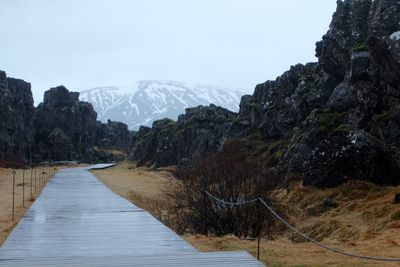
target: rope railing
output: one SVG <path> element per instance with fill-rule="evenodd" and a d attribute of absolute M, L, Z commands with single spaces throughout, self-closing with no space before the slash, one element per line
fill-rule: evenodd
<path fill-rule="evenodd" d="M 260 197 L 251 200 L 236 202 L 230 202 L 216 197 L 210 193 L 208 191 L 204 190 L 207 195 L 216 201 L 227 205 L 231 205 L 240 206 L 249 204 L 258 201 L 262 204 L 280 221 L 284 224 L 291 230 L 297 234 L 301 236 L 307 240 L 323 248 L 332 252 L 346 256 L 362 259 L 369 260 L 381 261 L 392 262 L 400 262 L 400 258 L 390 258 L 374 256 L 369 256 L 356 254 L 345 251 L 329 246 L 318 241 L 308 236 L 293 226 L 282 217 L 270 206 Z"/>

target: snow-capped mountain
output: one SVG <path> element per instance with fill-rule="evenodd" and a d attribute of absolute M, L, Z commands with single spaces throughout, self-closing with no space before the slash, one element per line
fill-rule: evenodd
<path fill-rule="evenodd" d="M 233 111 L 238 111 L 240 99 L 244 93 L 225 89 L 203 86 L 189 86 L 181 82 L 169 81 L 138 81 L 133 86 L 125 87 L 100 87 L 81 91 L 80 99 L 92 103 L 94 108 L 98 112 L 98 117 L 101 121 L 114 120 L 126 123 L 131 130 L 136 130 L 142 125 L 150 126 L 154 120 L 165 118 L 177 119 L 178 115 L 183 114 L 186 107 L 194 107 L 200 105 L 208 105 L 212 103 L 223 107 Z"/>

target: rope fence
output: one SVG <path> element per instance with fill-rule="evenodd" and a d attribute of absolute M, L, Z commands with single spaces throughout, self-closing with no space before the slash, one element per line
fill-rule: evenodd
<path fill-rule="evenodd" d="M 318 241 L 308 236 L 293 226 L 282 217 L 270 206 L 260 197 L 256 198 L 252 200 L 236 202 L 230 202 L 216 197 L 210 193 L 208 191 L 204 190 L 207 195 L 216 201 L 228 205 L 241 206 L 249 204 L 255 202 L 259 202 L 267 208 L 274 216 L 291 230 L 297 234 L 301 236 L 307 240 L 323 248 L 332 252 L 346 256 L 367 260 L 383 261 L 388 262 L 400 262 L 400 258 L 390 258 L 374 256 L 369 256 L 356 254 L 345 251 L 329 246 Z"/>

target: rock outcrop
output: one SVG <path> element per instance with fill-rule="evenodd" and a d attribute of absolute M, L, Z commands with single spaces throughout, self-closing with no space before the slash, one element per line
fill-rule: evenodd
<path fill-rule="evenodd" d="M 102 123 L 97 120 L 96 141 L 96 146 L 101 148 L 116 149 L 128 154 L 130 147 L 130 143 L 135 134 L 133 132 L 129 131 L 127 126 L 125 123 L 114 121 L 108 120 L 107 123 Z"/>
<path fill-rule="evenodd" d="M 44 97 L 44 101 L 38 105 L 34 119 L 35 137 L 35 161 L 46 160 L 77 160 L 90 161 L 93 154 L 92 148 L 96 142 L 97 113 L 93 109 L 92 105 L 86 102 L 79 101 L 79 93 L 74 92 L 70 92 L 63 86 L 58 86 L 45 92 Z"/>
<path fill-rule="evenodd" d="M 302 174 L 305 183 L 323 186 L 333 186 L 349 179 L 369 180 L 381 184 L 400 183 L 399 167 L 400 135 L 399 121 L 400 101 L 400 2 L 388 0 L 347 0 L 339 2 L 328 32 L 316 46 L 316 54 L 319 60 L 317 64 L 297 65 L 273 82 L 267 82 L 257 86 L 254 94 L 250 97 L 246 97 L 246 104 L 241 108 L 240 115 L 249 122 L 252 129 L 259 129 L 265 138 L 286 138 L 291 140 L 280 165 L 284 168 Z"/>
<path fill-rule="evenodd" d="M 154 124 L 152 128 L 142 128 L 135 140 L 131 158 L 160 165 L 179 164 L 181 159 L 189 159 L 204 152 L 203 146 L 207 147 L 207 151 L 215 151 L 226 139 L 243 138 L 259 132 L 267 143 L 288 143 L 272 157 L 278 159 L 273 167 L 285 173 L 292 173 L 302 177 L 306 185 L 334 186 L 350 179 L 368 180 L 380 184 L 400 184 L 400 26 L 400 2 L 395 0 L 339 0 L 328 31 L 316 45 L 317 63 L 300 64 L 293 66 L 276 80 L 257 85 L 253 94 L 243 96 L 240 105 L 240 111 L 235 119 L 233 114 L 218 121 L 218 131 L 212 130 L 207 132 L 201 140 L 194 142 L 199 133 L 203 133 L 205 125 L 214 119 L 212 114 L 203 119 L 204 124 L 184 124 L 180 122 L 162 121 Z M 181 134 L 188 131 L 192 133 L 188 138 Z M 211 140 L 214 145 L 210 146 L 203 140 Z M 169 133 L 164 136 L 160 134 L 168 129 Z M 147 156 L 140 156 L 142 152 Z"/>
<path fill-rule="evenodd" d="M 83 101 L 79 101 L 79 92 L 70 92 L 63 86 L 58 86 L 45 92 L 44 97 L 44 102 L 37 107 L 34 120 L 35 136 L 35 161 L 48 160 L 79 160 L 84 162 L 111 161 L 116 159 L 113 154 L 105 151 L 111 149 L 116 149 L 128 153 L 132 134 L 125 123 L 109 121 L 105 124 L 97 121 L 97 114 L 94 110 L 92 104 Z"/>
<path fill-rule="evenodd" d="M 28 161 L 32 158 L 31 148 L 33 140 L 33 135 L 32 118 L 34 110 L 32 94 L 30 88 L 30 84 L 24 81 L 7 77 L 5 72 L 0 71 L 0 161 Z"/>
<path fill-rule="evenodd" d="M 215 151 L 221 147 L 225 139 L 224 136 L 235 118 L 237 114 L 223 108 L 212 105 L 207 107 L 201 106 L 194 108 L 188 108 L 184 115 L 180 115 L 177 121 L 167 119 L 159 120 L 154 122 L 152 128 L 142 126 L 133 141 L 133 146 L 129 158 L 136 161 L 140 164 L 148 164 L 158 166 L 164 166 L 182 164 L 199 156 L 205 153 Z"/>
<path fill-rule="evenodd" d="M 97 114 L 90 103 L 79 101 L 79 93 L 69 91 L 63 86 L 59 86 L 46 91 L 44 95 L 44 101 L 34 108 L 30 84 L 18 79 L 7 78 L 5 73 L 0 71 L 0 165 L 3 161 L 10 166 L 9 162 L 32 163 L 43 161 L 76 160 L 85 162 L 108 161 L 115 159 L 114 155 L 100 149 L 118 149 L 127 152 L 132 134 L 124 123 L 110 122 L 103 124 L 97 121 Z"/>

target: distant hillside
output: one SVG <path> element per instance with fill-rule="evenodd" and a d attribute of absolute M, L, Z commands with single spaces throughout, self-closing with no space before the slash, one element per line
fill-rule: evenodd
<path fill-rule="evenodd" d="M 136 130 L 142 125 L 150 126 L 156 120 L 166 118 L 177 119 L 178 115 L 184 113 L 185 108 L 213 104 L 238 112 L 240 99 L 244 93 L 214 87 L 200 86 L 189 86 L 180 82 L 170 81 L 155 81 L 139 81 L 132 86 L 127 88 L 117 87 L 100 87 L 82 91 L 80 96 L 81 100 L 91 102 L 98 114 L 98 118 L 104 122 L 109 119 L 123 122 L 127 124 L 130 129 Z"/>

